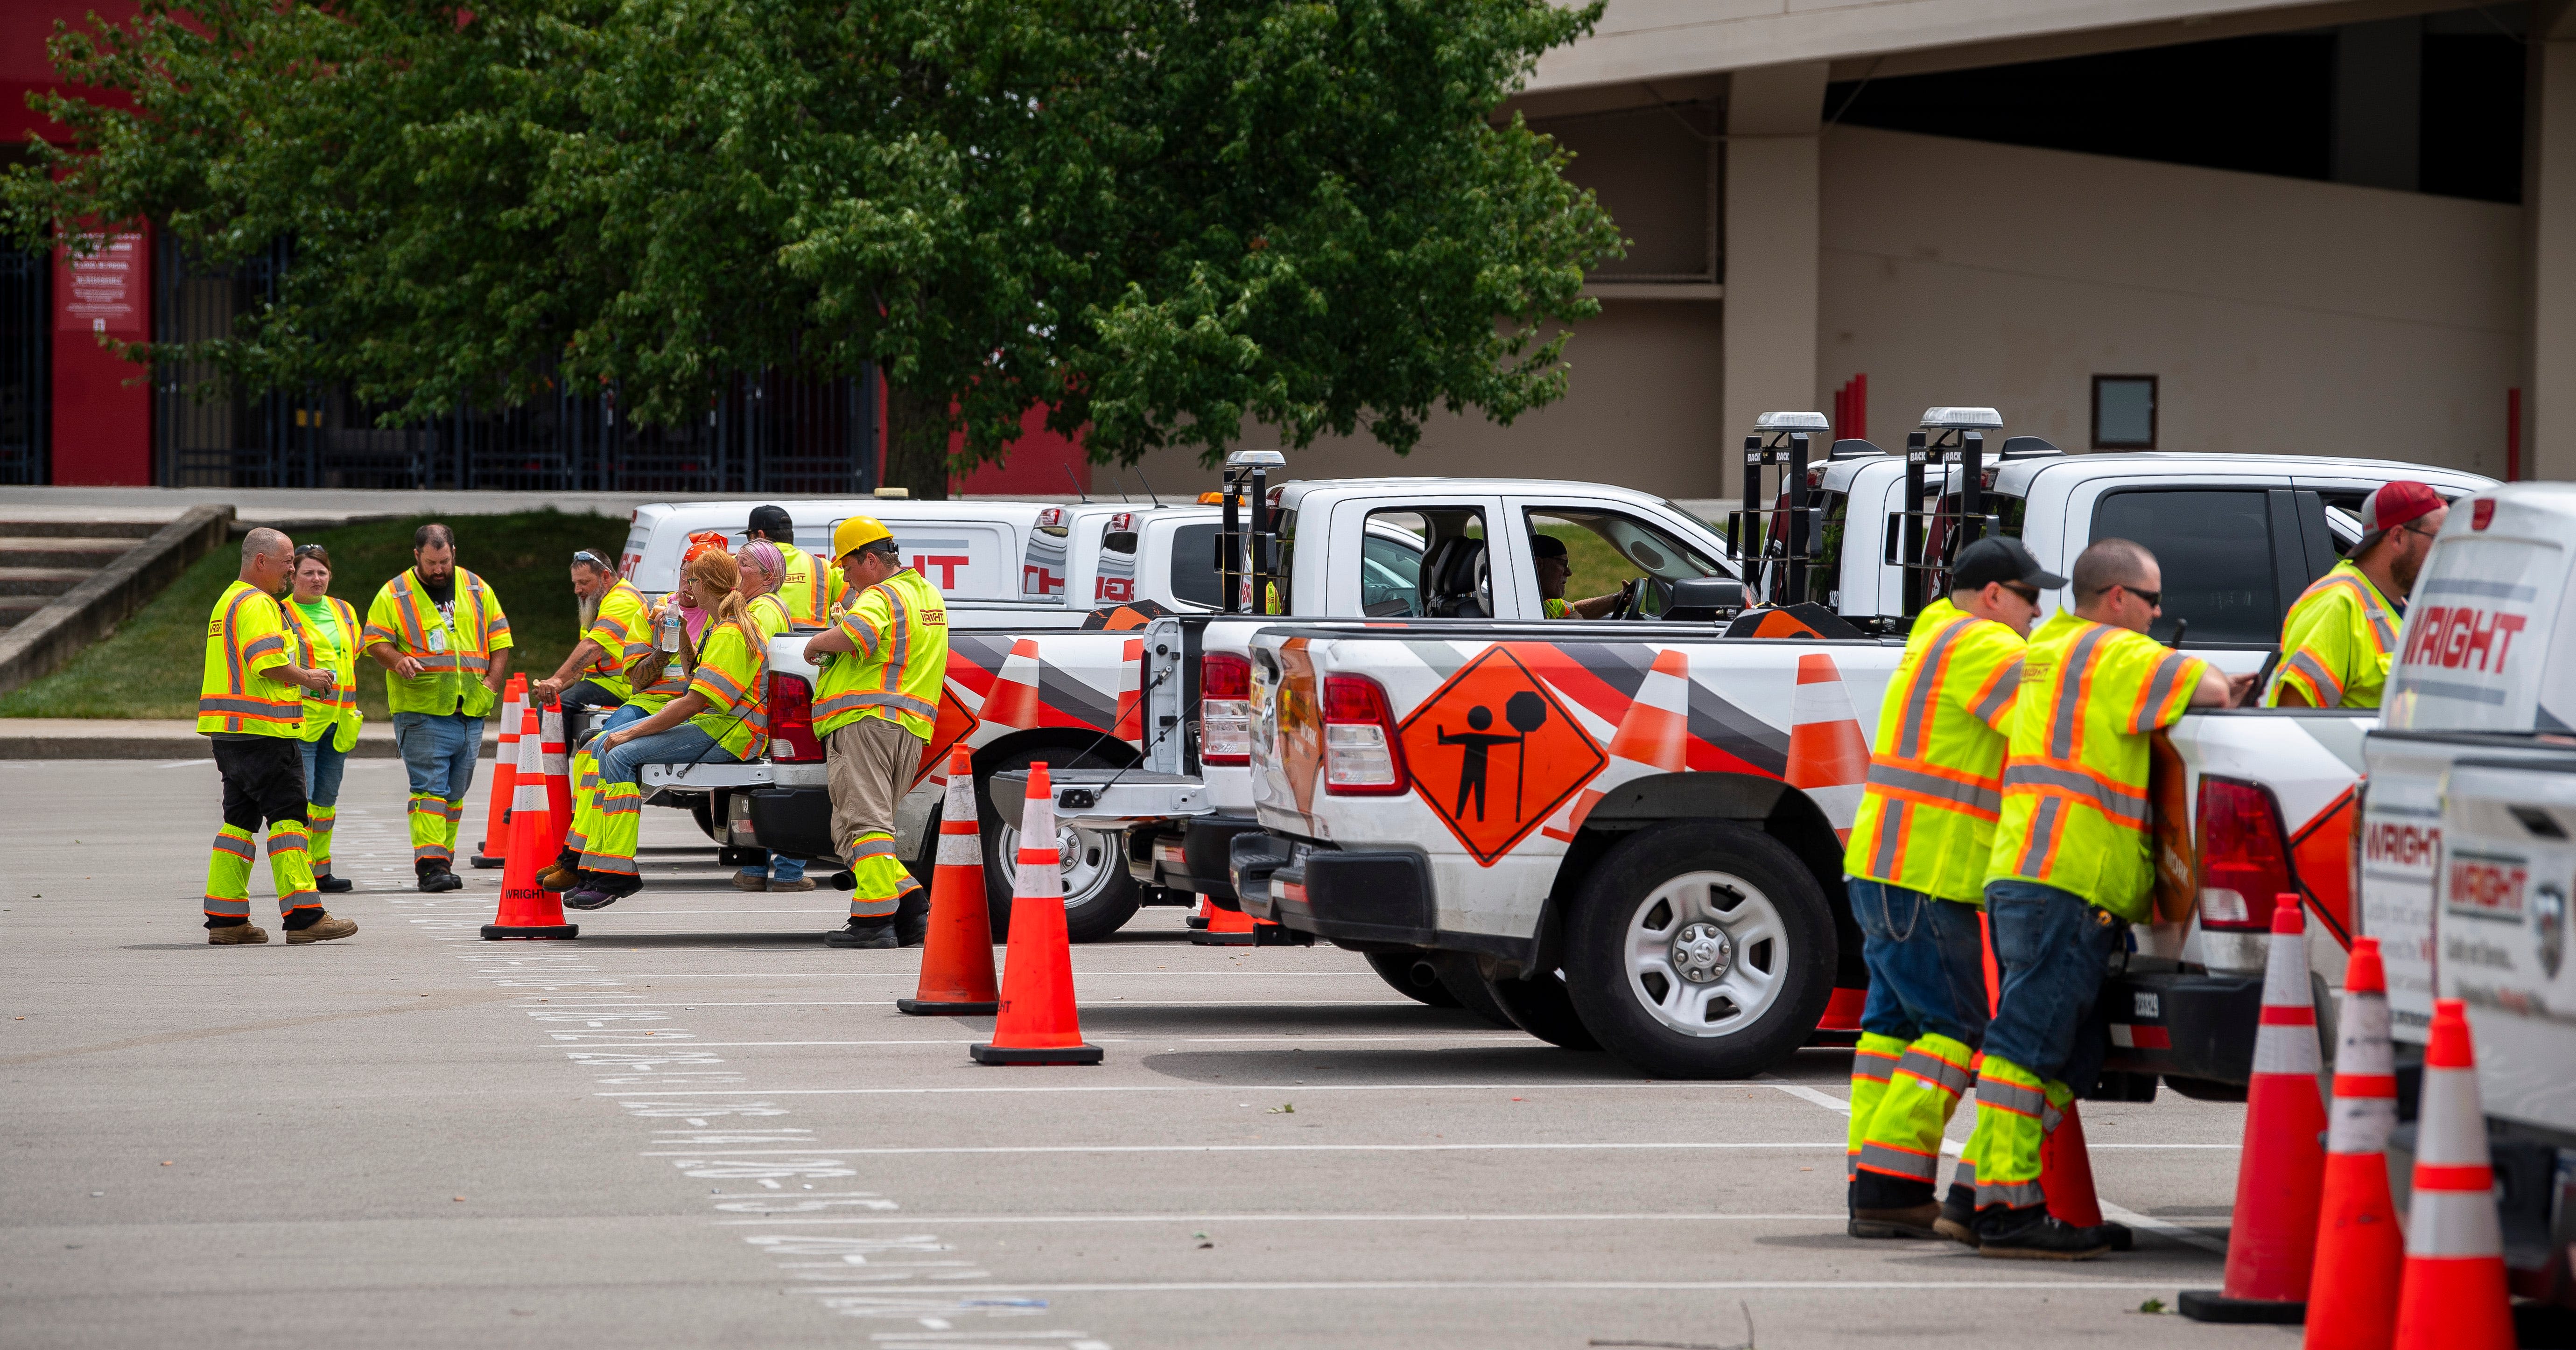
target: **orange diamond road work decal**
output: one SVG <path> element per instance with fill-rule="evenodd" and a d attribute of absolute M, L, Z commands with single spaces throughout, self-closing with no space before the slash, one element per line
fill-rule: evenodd
<path fill-rule="evenodd" d="M 1605 753 L 1547 687 L 1502 646 L 1493 646 L 1460 669 L 1400 725 L 1397 733 L 1419 794 L 1481 865 L 1489 867 L 1606 766 Z"/>
<path fill-rule="evenodd" d="M 915 785 L 945 767 L 951 748 L 967 738 L 979 724 L 978 716 L 963 703 L 956 692 L 953 682 L 944 682 L 932 735 L 914 775 Z"/>

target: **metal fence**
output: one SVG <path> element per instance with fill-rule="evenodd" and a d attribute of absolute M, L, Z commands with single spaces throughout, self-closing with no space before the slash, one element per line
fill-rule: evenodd
<path fill-rule="evenodd" d="M 50 351 L 52 259 L 47 254 L 0 250 L 0 485 L 31 485 L 49 482 Z"/>
<path fill-rule="evenodd" d="M 427 488 L 672 493 L 866 493 L 878 485 L 876 381 L 872 373 L 822 381 L 771 371 L 736 375 L 700 419 L 673 426 L 640 425 L 623 414 L 615 385 L 558 389 L 512 409 L 463 412 L 392 428 L 377 425 L 378 412 L 336 389 L 227 398 L 203 396 L 210 367 L 173 361 L 155 376 L 156 474 L 165 486 Z M 156 269 L 155 334 L 164 343 L 228 335 L 235 320 L 270 296 L 289 259 L 283 244 L 229 272 L 194 266 L 165 238 Z"/>

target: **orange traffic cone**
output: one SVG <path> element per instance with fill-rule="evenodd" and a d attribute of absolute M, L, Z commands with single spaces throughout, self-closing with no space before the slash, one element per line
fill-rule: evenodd
<path fill-rule="evenodd" d="M 2045 1131 L 2041 1152 L 2041 1186 L 2048 1213 L 2071 1226 L 2088 1228 L 2104 1226 L 2077 1102 L 2071 1099 L 2061 1111 L 2050 1109 L 2057 1121 Z M 2115 1238 L 2115 1249 L 2123 1248 Z"/>
<path fill-rule="evenodd" d="M 1211 946 L 1255 946 L 1255 920 L 1238 909 L 1228 909 L 1208 903 L 1206 924 L 1190 932 L 1187 939 L 1192 945 Z"/>
<path fill-rule="evenodd" d="M 1141 744 L 1144 738 L 1142 715 L 1142 668 L 1143 640 L 1136 639 L 1125 642 L 1123 650 L 1120 688 L 1112 733 L 1117 739 L 1133 744 Z"/>
<path fill-rule="evenodd" d="M 1034 728 L 1040 725 L 1042 701 L 1040 692 L 1041 666 L 1038 643 L 1033 639 L 1024 638 L 1016 640 L 981 708 L 980 719 L 984 725 L 1016 729 Z"/>
<path fill-rule="evenodd" d="M 1837 667 L 1827 653 L 1801 654 L 1791 706 L 1791 731 L 1784 777 L 1823 809 L 1838 838 L 1847 840 L 1860 804 L 1870 762 L 1870 750 Z"/>
<path fill-rule="evenodd" d="M 2211 1322 L 2296 1324 L 2303 1320 L 2311 1277 L 2324 1167 L 2320 1138 L 2327 1122 L 2316 1082 L 2320 1066 L 2299 896 L 2286 892 L 2277 897 L 2244 1131 L 2223 1291 L 2183 1290 L 2177 1303 L 2184 1316 Z"/>
<path fill-rule="evenodd" d="M 2406 1253 L 2394 1340 L 2396 1350 L 2510 1350 L 2516 1344 L 2484 1118 L 2476 1075 L 2474 1050 L 2463 1000 L 2436 1000 L 2419 1102 L 2418 1140 L 2406 1234 Z"/>
<path fill-rule="evenodd" d="M 526 706 L 527 690 L 525 673 L 514 673 L 505 687 L 485 836 L 470 861 L 472 868 L 502 867 L 509 838 L 508 820 L 516 765 L 516 745 L 522 712 Z"/>
<path fill-rule="evenodd" d="M 577 936 L 577 925 L 567 923 L 558 894 L 543 889 L 535 878 L 544 864 L 554 856 L 545 846 L 549 824 L 541 762 L 542 753 L 540 715 L 532 708 L 523 710 L 519 742 L 520 762 L 514 785 L 510 814 L 512 833 L 495 921 L 481 929 L 483 939 L 569 939 Z"/>
<path fill-rule="evenodd" d="M 2384 969 L 2377 938 L 2363 936 L 2353 941 L 2342 1000 L 2320 1219 L 2303 1350 L 2392 1350 L 2406 1245 L 2394 1209 L 2384 1152 L 2396 1122 L 2396 1092 Z"/>
<path fill-rule="evenodd" d="M 1098 1064 L 1104 1052 L 1081 1041 L 1073 984 L 1053 815 L 1054 796 L 1047 764 L 1032 764 L 1025 798 L 1003 983 L 993 1041 L 970 1046 L 970 1057 L 981 1064 Z"/>
<path fill-rule="evenodd" d="M 1185 917 L 1185 926 L 1192 930 L 1204 930 L 1211 923 L 1215 908 L 1205 895 L 1200 895 L 1195 911 Z"/>
<path fill-rule="evenodd" d="M 1542 834 L 1560 840 L 1572 840 L 1596 804 L 1615 786 L 1648 775 L 1683 772 L 1687 767 L 1689 680 L 1688 655 L 1676 648 L 1667 648 L 1657 654 L 1611 739 L 1608 762 L 1558 817 L 1542 825 Z"/>
<path fill-rule="evenodd" d="M 915 998 L 897 1000 L 898 1011 L 913 1015 L 993 1015 L 998 1008 L 989 914 L 982 865 L 982 850 L 970 752 L 959 747 L 951 753 L 930 902 L 929 922 Z"/>
<path fill-rule="evenodd" d="M 543 839 L 545 849 L 541 860 L 551 860 L 560 856 L 572 817 L 573 797 L 570 780 L 564 713 L 558 702 L 544 707 L 539 720 L 541 755 L 537 766 L 542 775 L 542 787 L 548 814 L 548 833 Z"/>

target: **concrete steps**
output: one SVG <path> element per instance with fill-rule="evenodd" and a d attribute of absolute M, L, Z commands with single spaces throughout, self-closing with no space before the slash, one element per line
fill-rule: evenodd
<path fill-rule="evenodd" d="M 141 518 L 145 513 L 67 510 L 36 505 L 14 511 L 0 506 L 0 692 L 10 691 L 58 667 L 86 644 L 103 636 L 196 561 L 228 541 L 233 511 L 227 506 L 194 506 L 158 519 Z"/>
<path fill-rule="evenodd" d="M 53 598 L 65 594 L 133 552 L 162 527 L 160 523 L 145 521 L 84 521 L 47 518 L 0 519 L 0 632 L 24 622 Z"/>

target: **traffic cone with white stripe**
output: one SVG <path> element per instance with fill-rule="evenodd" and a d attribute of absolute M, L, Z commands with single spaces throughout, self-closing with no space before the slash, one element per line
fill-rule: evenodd
<path fill-rule="evenodd" d="M 2184 1316 L 2211 1322 L 2298 1324 L 2304 1317 L 2311 1279 L 2324 1170 L 2321 1138 L 2327 1122 L 2317 1083 L 2320 1066 L 2299 896 L 2282 892 L 2273 915 L 2259 1027 L 2247 1107 L 2223 1291 L 2183 1290 L 2177 1303 Z"/>
<path fill-rule="evenodd" d="M 2462 1000 L 2436 1000 L 2419 1102 L 2418 1139 L 2406 1236 L 2406 1254 L 2396 1322 L 2395 1350 L 2511 1350 L 2516 1342 L 2472 1039 Z"/>
<path fill-rule="evenodd" d="M 542 770 L 539 714 L 532 708 L 523 708 L 518 748 L 520 760 L 514 782 L 510 814 L 512 834 L 494 923 L 481 927 L 483 939 L 569 939 L 577 936 L 577 926 L 566 922 L 559 894 L 544 889 L 536 878 L 541 868 L 553 855 L 544 845 L 550 828 Z"/>
<path fill-rule="evenodd" d="M 1257 946 L 1255 937 L 1256 921 L 1239 909 L 1228 909 L 1207 903 L 1207 924 L 1189 931 L 1188 940 L 1192 945 L 1211 946 Z"/>
<path fill-rule="evenodd" d="M 1837 666 L 1828 654 L 1801 654 L 1791 705 L 1791 729 L 1784 776 L 1789 785 L 1800 789 L 1823 810 L 1839 839 L 1847 840 L 1857 814 L 1870 762 L 1870 749 Z"/>
<path fill-rule="evenodd" d="M 1598 802 L 1615 786 L 1648 775 L 1684 772 L 1687 768 L 1688 718 L 1690 681 L 1688 655 L 1676 647 L 1659 652 L 1612 736 L 1606 764 L 1558 817 L 1541 826 L 1544 836 L 1571 841 Z"/>
<path fill-rule="evenodd" d="M 1032 764 L 1025 797 L 1005 965 L 993 1041 L 970 1046 L 970 1058 L 987 1065 L 1098 1064 L 1104 1052 L 1082 1041 L 1073 984 L 1054 819 L 1054 794 L 1047 764 Z"/>
<path fill-rule="evenodd" d="M 898 1011 L 913 1015 L 992 1015 L 998 1006 L 989 913 L 983 876 L 980 826 L 974 792 L 971 752 L 961 747 L 951 751 L 930 902 L 930 914 L 915 997 L 897 1000 Z"/>
<path fill-rule="evenodd" d="M 485 836 L 470 861 L 471 867 L 487 869 L 504 865 L 509 839 L 509 822 L 517 757 L 516 746 L 527 698 L 525 673 L 513 673 L 505 689 Z"/>
<path fill-rule="evenodd" d="M 2320 1218 L 2303 1350 L 2391 1350 L 2406 1244 L 2394 1210 L 2385 1153 L 2398 1113 L 2384 969 L 2377 939 L 2365 936 L 2354 939 L 2342 995 Z"/>
<path fill-rule="evenodd" d="M 542 786 L 548 813 L 548 831 L 543 859 L 552 860 L 560 854 L 570 826 L 573 804 L 564 714 L 559 702 L 544 707 L 539 719 L 539 755 L 537 767 L 542 776 Z"/>
<path fill-rule="evenodd" d="M 982 705 L 979 718 L 984 725 L 1014 729 L 1036 728 L 1040 723 L 1041 697 L 1041 661 L 1038 642 L 1031 638 L 1022 638 L 1015 641 Z"/>

